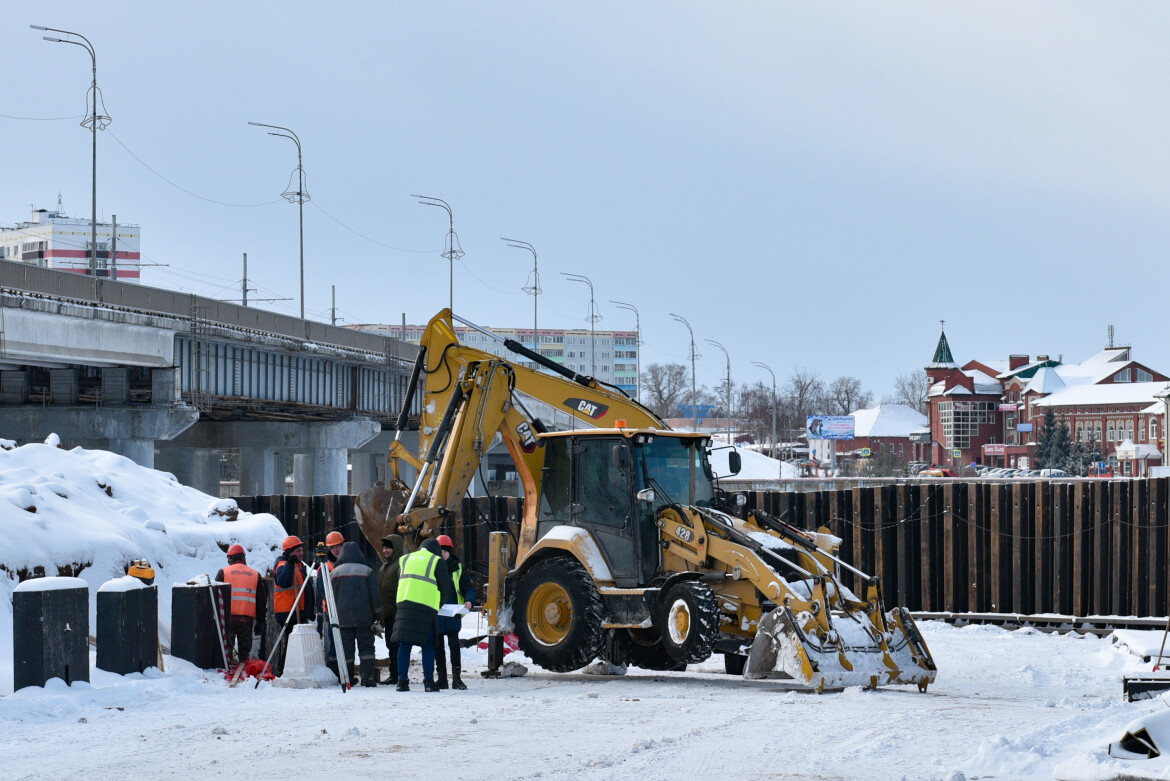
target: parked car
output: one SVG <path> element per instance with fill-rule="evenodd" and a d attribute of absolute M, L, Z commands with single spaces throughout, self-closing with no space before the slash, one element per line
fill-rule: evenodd
<path fill-rule="evenodd" d="M 1049 469 L 1044 469 L 1040 470 L 1041 476 L 1048 478 L 1053 478 L 1070 477 L 1071 475 L 1063 469 L 1051 468 Z"/>
<path fill-rule="evenodd" d="M 955 471 L 948 468 L 933 468 L 931 469 L 924 469 L 918 473 L 918 477 L 958 477 Z"/>
<path fill-rule="evenodd" d="M 1112 478 L 1114 474 L 1112 467 L 1107 462 L 1099 462 L 1091 465 L 1088 470 L 1088 477 L 1095 477 Z"/>

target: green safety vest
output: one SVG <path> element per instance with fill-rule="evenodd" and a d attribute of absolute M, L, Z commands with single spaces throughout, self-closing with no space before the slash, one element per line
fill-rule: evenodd
<path fill-rule="evenodd" d="M 462 562 L 451 572 L 453 587 L 455 594 L 455 604 L 461 604 L 464 602 L 460 588 L 460 582 L 463 569 Z"/>
<path fill-rule="evenodd" d="M 441 558 L 424 549 L 403 556 L 399 561 L 400 573 L 396 601 L 400 603 L 405 601 L 419 603 L 437 611 L 441 603 L 441 593 L 434 570 Z"/>

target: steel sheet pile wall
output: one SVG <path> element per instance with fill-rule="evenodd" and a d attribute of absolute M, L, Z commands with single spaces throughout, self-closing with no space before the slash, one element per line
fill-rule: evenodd
<path fill-rule="evenodd" d="M 865 572 L 879 575 L 887 605 L 927 611 L 1159 616 L 1170 612 L 1169 478 L 1148 479 L 1054 482 L 932 481 L 815 492 L 748 492 L 746 509 L 760 508 L 804 530 L 826 527 L 841 540 L 841 556 Z M 242 510 L 273 513 L 310 547 L 336 527 L 374 557 L 353 520 L 353 497 L 270 497 L 237 498 Z M 464 560 L 477 573 L 485 573 L 489 532 L 503 529 L 518 538 L 522 499 L 501 497 L 465 499 L 460 516 L 451 516 L 441 529 L 455 540 Z M 856 579 L 846 575 L 844 584 L 858 591 Z"/>
<path fill-rule="evenodd" d="M 879 575 L 887 604 L 929 611 L 1158 616 L 1170 611 L 1167 577 L 1170 560 L 1168 503 L 1170 479 L 1149 479 L 1054 482 L 933 481 L 800 494 L 765 492 L 749 492 L 747 508 L 762 508 L 805 530 L 825 526 L 842 539 L 841 556 L 867 572 Z M 856 579 L 846 577 L 846 584 L 857 589 Z"/>

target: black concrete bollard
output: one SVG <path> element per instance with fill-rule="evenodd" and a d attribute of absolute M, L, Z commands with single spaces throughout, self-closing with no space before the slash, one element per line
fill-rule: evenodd
<path fill-rule="evenodd" d="M 157 666 L 158 654 L 158 599 L 157 586 L 148 586 L 136 578 L 128 576 L 108 581 L 99 588 L 96 596 L 97 608 L 97 647 L 96 666 L 100 669 L 119 674 L 142 672 L 147 668 Z"/>
<path fill-rule="evenodd" d="M 51 577 L 24 581 L 13 591 L 13 638 L 14 690 L 30 686 L 43 686 L 51 678 L 61 678 L 68 684 L 78 681 L 89 681 L 89 599 L 88 585 L 83 579 Z"/>
<path fill-rule="evenodd" d="M 230 585 L 219 584 L 212 587 L 201 585 L 175 584 L 172 590 L 171 629 L 171 654 L 188 661 L 203 669 L 224 668 L 223 650 L 212 609 L 211 589 L 221 596 L 224 612 L 230 614 Z M 217 596 L 216 605 L 217 610 L 220 602 Z M 225 620 L 229 615 L 222 615 Z"/>

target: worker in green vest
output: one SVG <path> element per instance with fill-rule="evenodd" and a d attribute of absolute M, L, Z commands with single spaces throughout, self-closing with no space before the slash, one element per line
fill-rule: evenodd
<path fill-rule="evenodd" d="M 398 676 L 397 691 L 408 691 L 411 646 L 420 646 L 424 676 L 424 691 L 438 692 L 434 677 L 436 619 L 440 605 L 452 603 L 455 599 L 449 572 L 441 556 L 441 547 L 435 539 L 427 539 L 419 550 L 404 556 L 399 560 L 399 577 L 394 625 L 389 642 L 398 644 Z"/>
<path fill-rule="evenodd" d="M 451 688 L 458 690 L 466 690 L 466 686 L 461 679 L 461 661 L 459 635 L 462 623 L 462 615 L 454 616 L 438 616 L 437 621 L 437 636 L 435 646 L 437 685 L 440 690 L 448 688 L 446 653 L 444 646 L 444 638 L 450 651 L 451 667 Z M 450 574 L 455 595 L 454 603 L 463 605 L 467 610 L 471 610 L 475 597 L 475 592 L 468 572 L 454 552 L 453 542 L 448 535 L 440 535 L 437 539 L 442 551 L 442 556 Z"/>

